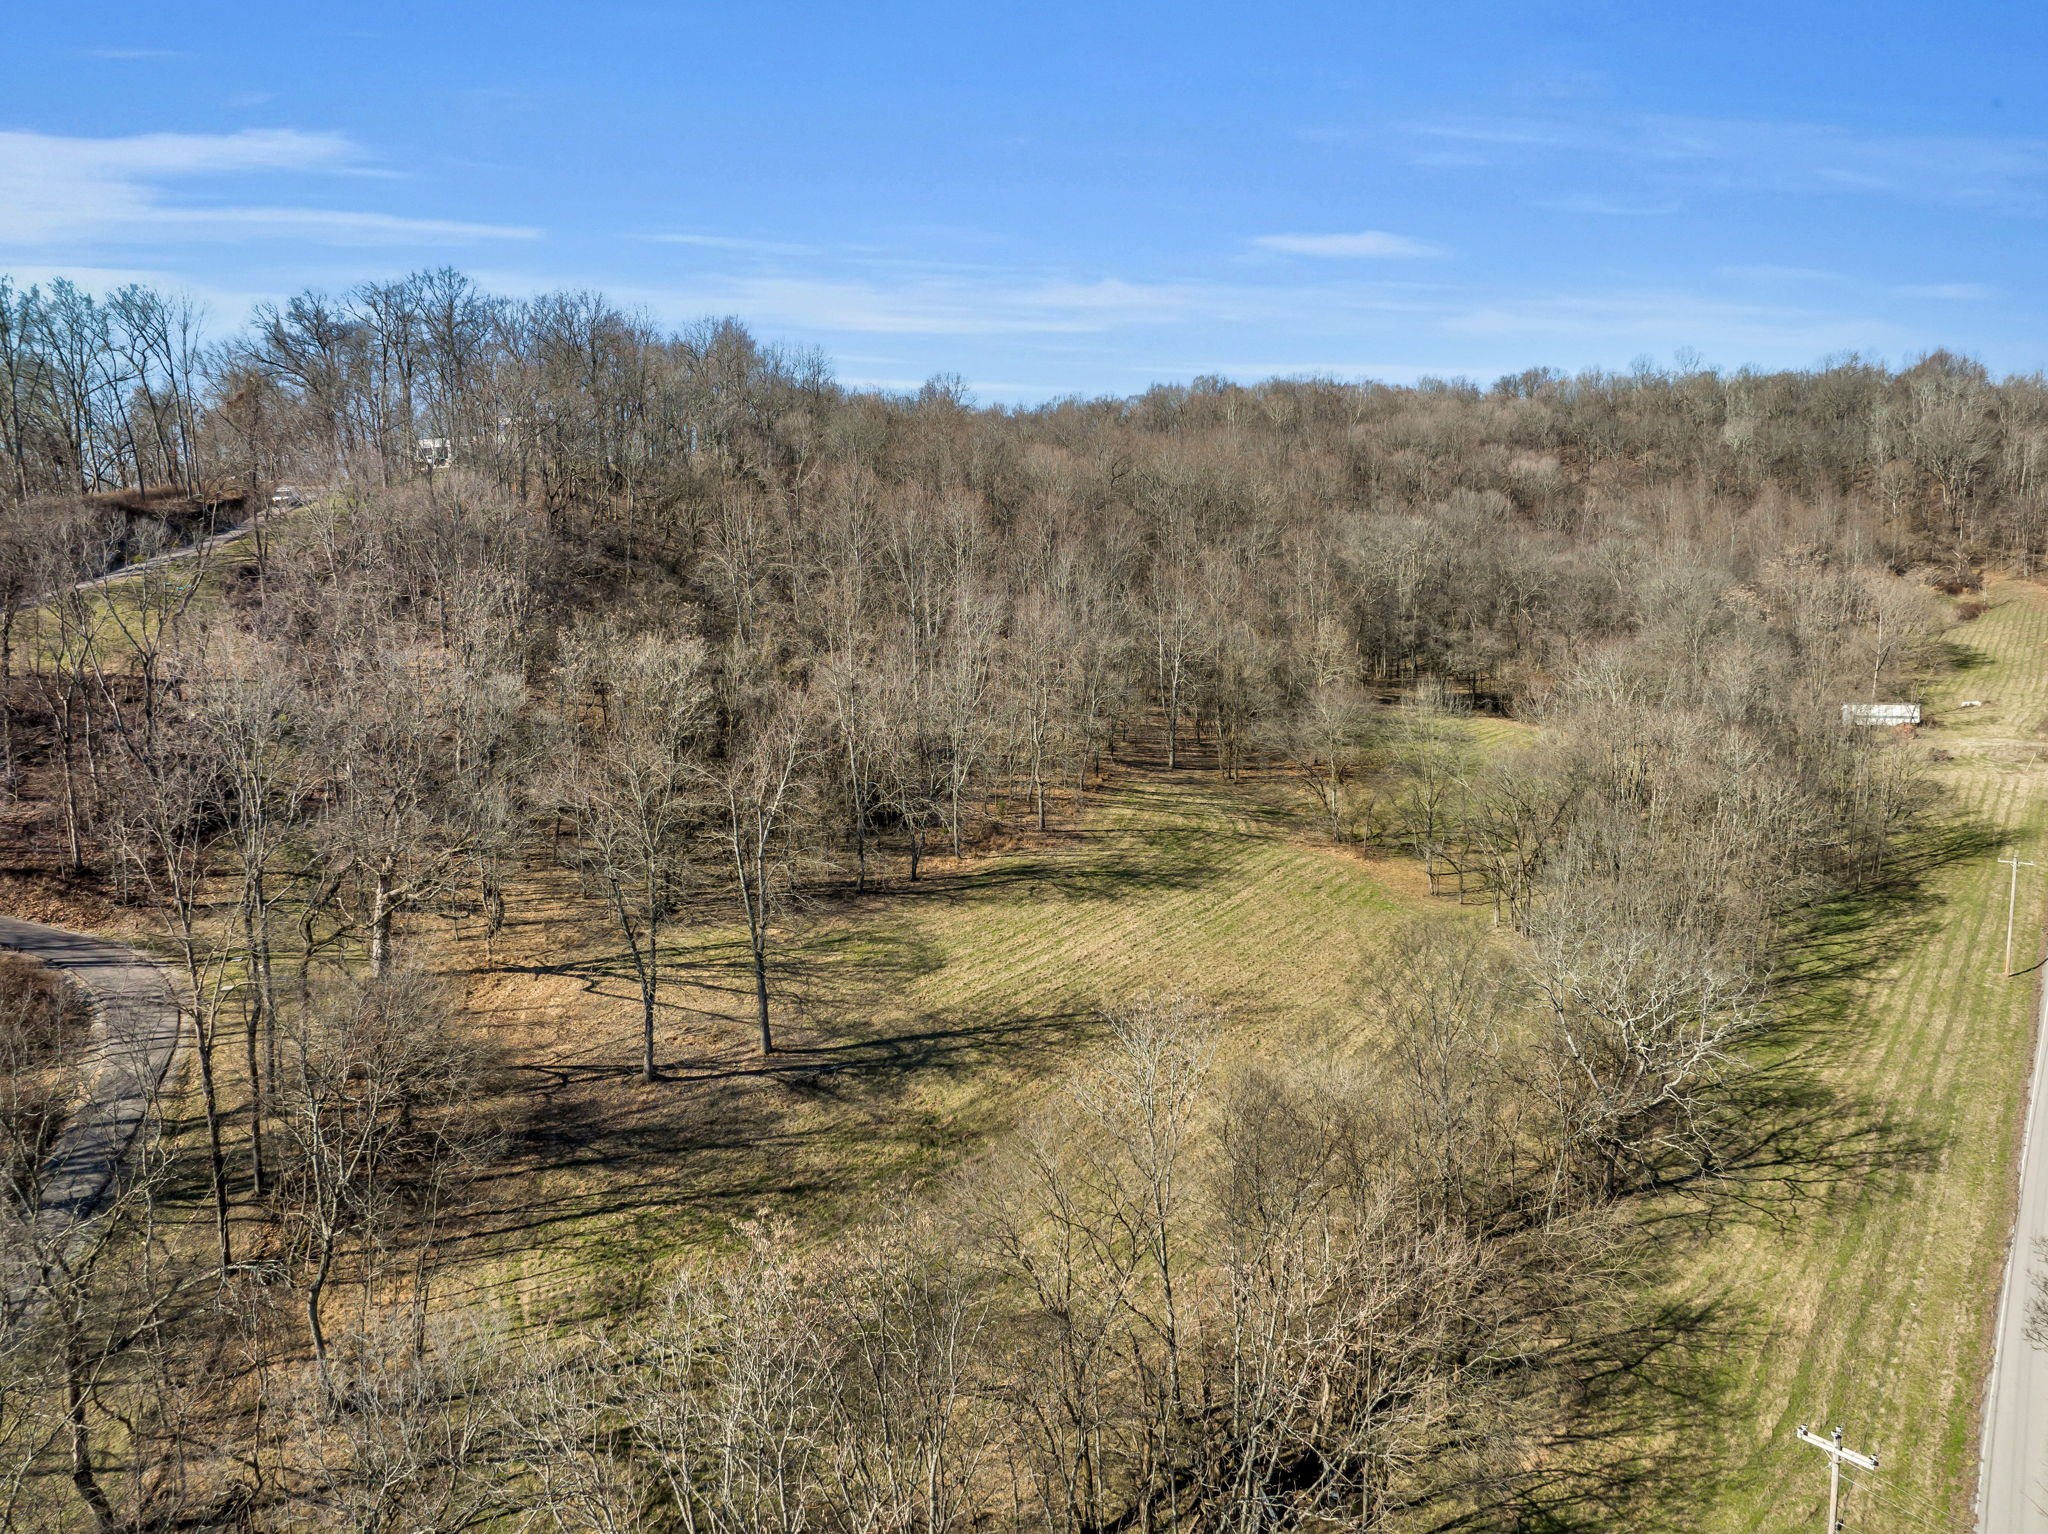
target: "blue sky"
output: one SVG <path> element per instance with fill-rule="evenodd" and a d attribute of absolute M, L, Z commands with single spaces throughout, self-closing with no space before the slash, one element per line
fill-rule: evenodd
<path fill-rule="evenodd" d="M 1193 375 L 1492 376 L 1534 365 L 1621 367 L 1690 350 L 1712 365 L 1805 365 L 1850 348 L 1894 361 L 1940 344 L 1975 353 L 2000 372 L 2048 366 L 2042 251 L 2048 228 L 2048 12 L 2018 4 L 1104 4 L 644 4 L 60 5 L 16 0 L 0 81 L 0 270 L 27 281 L 70 272 L 95 287 L 139 277 L 194 292 L 224 328 L 260 299 L 450 263 L 504 292 L 591 286 L 671 322 L 732 312 L 767 339 L 822 345 L 847 383 L 902 388 L 952 370 L 987 402 L 1136 390 Z"/>

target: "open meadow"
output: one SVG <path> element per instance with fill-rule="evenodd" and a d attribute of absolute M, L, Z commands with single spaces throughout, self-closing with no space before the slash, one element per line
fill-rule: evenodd
<path fill-rule="evenodd" d="M 750 1044 L 744 933 L 723 909 L 700 910 L 662 954 L 668 981 L 657 1048 L 668 1078 L 645 1085 L 621 1071 L 634 1052 L 639 1002 L 630 969 L 576 887 L 558 876 L 513 895 L 505 927 L 489 948 L 457 925 L 447 951 L 477 1028 L 507 1063 L 506 1110 L 530 1128 L 481 1195 L 491 1211 L 475 1243 L 485 1289 L 500 1283 L 540 1317 L 641 1289 L 669 1259 L 758 1215 L 783 1216 L 815 1240 L 880 1207 L 894 1207 L 989 1144 L 1101 1042 L 1104 1009 L 1147 994 L 1197 996 L 1228 1015 L 1222 1052 L 1239 1058 L 1311 1048 L 1320 1029 L 1357 1030 L 1357 990 L 1391 926 L 1412 920 L 1485 922 L 1483 911 L 1425 895 L 1420 869 L 1406 859 L 1368 860 L 1317 838 L 1279 775 L 1242 787 L 1223 785 L 1207 763 L 1166 771 L 1149 741 L 1112 766 L 1103 786 L 1044 834 L 1018 829 L 1010 846 L 933 864 L 913 883 L 895 868 L 866 895 L 823 894 L 794 910 L 771 967 L 782 1046 L 764 1063 Z"/>

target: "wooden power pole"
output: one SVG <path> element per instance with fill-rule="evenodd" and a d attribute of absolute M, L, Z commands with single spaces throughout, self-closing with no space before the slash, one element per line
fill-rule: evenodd
<path fill-rule="evenodd" d="M 1841 1466 L 1845 1462 L 1873 1471 L 1879 1466 L 1876 1454 L 1866 1456 L 1847 1449 L 1843 1442 L 1843 1430 L 1837 1425 L 1829 1437 L 1824 1437 L 1809 1430 L 1807 1424 L 1799 1424 L 1796 1436 L 1803 1442 L 1821 1449 L 1828 1455 L 1830 1466 L 1830 1485 L 1828 1518 L 1825 1527 L 1827 1534 L 1836 1534 L 1842 1527 L 1839 1515 Z"/>
<path fill-rule="evenodd" d="M 2020 868 L 2036 866 L 2033 862 L 2021 862 L 2016 849 L 1998 861 L 2010 867 L 2008 918 L 2006 933 L 2004 975 L 2009 978 L 2013 974 L 2012 957 L 2017 888 L 2017 875 Z"/>

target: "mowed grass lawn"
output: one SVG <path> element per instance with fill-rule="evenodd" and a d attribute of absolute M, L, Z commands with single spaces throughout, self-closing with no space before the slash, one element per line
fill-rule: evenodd
<path fill-rule="evenodd" d="M 885 888 L 860 899 L 829 900 L 795 913 L 779 945 L 773 980 L 782 1053 L 764 1062 L 752 1052 L 751 992 L 740 929 L 721 907 L 699 913 L 668 949 L 659 1052 L 671 1079 L 645 1086 L 630 1075 L 637 1056 L 638 994 L 621 945 L 565 880 L 529 887 L 497 945 L 495 962 L 470 972 L 468 1002 L 512 1064 L 514 1115 L 528 1126 L 493 1190 L 478 1282 L 521 1291 L 538 1313 L 610 1301 L 603 1279 L 631 1286 L 659 1272 L 662 1257 L 728 1233 L 754 1214 L 781 1215 L 819 1239 L 953 1169 L 1015 1120 L 1104 1034 L 1103 1011 L 1143 994 L 1189 993 L 1224 1009 L 1227 1053 L 1284 1050 L 1305 1036 L 1304 1024 L 1352 1015 L 1355 986 L 1389 927 L 1417 915 L 1484 921 L 1484 912 L 1427 897 L 1419 870 L 1401 861 L 1371 862 L 1319 842 L 1277 782 L 1239 792 L 1206 771 L 1123 770 L 1063 828 L 911 883 L 892 865 Z"/>
<path fill-rule="evenodd" d="M 1860 1101 L 1900 1155 L 1889 1165 L 1851 1175 L 1782 1217 L 1726 1228 L 1677 1262 L 1683 1298 L 1720 1305 L 1740 1330 L 1726 1351 L 1720 1400 L 1702 1408 L 1689 1456 L 1722 1468 L 1678 1525 L 1712 1531 L 1809 1529 L 1825 1521 L 1826 1461 L 1792 1437 L 1797 1424 L 1843 1425 L 1850 1447 L 1881 1452 L 1881 1471 L 1862 1477 L 1847 1499 L 1848 1528 L 1901 1531 L 1970 1528 L 1976 1481 L 1976 1429 L 2013 1196 L 2019 1129 L 2030 1063 L 2037 976 L 2001 979 L 2009 871 L 1996 862 L 2001 846 L 1940 869 L 1923 908 L 1879 938 L 1870 971 L 1823 995 L 1810 1046 L 1820 1074 L 1850 1102 Z M 1990 588 L 1991 611 L 1955 629 L 1963 666 L 1943 680 L 1916 748 L 1950 755 L 1931 768 L 1960 809 L 2043 866 L 2022 871 L 2015 967 L 2027 971 L 2039 955 L 2047 858 L 2043 718 L 2048 716 L 2048 591 L 2005 580 Z M 1962 699 L 1988 700 L 1983 709 L 1955 709 Z"/>

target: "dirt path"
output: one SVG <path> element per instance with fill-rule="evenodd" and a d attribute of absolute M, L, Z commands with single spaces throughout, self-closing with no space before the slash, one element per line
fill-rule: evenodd
<path fill-rule="evenodd" d="M 37 1219 L 47 1236 L 84 1223 L 106 1207 L 117 1173 L 183 1040 L 181 1012 L 166 973 L 156 961 L 115 941 L 0 916 L 0 944 L 48 966 L 79 986 L 89 998 L 93 1017 L 91 1042 L 84 1064 L 86 1099 L 59 1135 L 46 1163 Z"/>
<path fill-rule="evenodd" d="M 77 589 L 89 589 L 103 586 L 137 574 L 201 556 L 250 537 L 254 531 L 253 523 L 224 530 L 192 544 L 114 569 L 102 575 L 77 582 Z"/>

